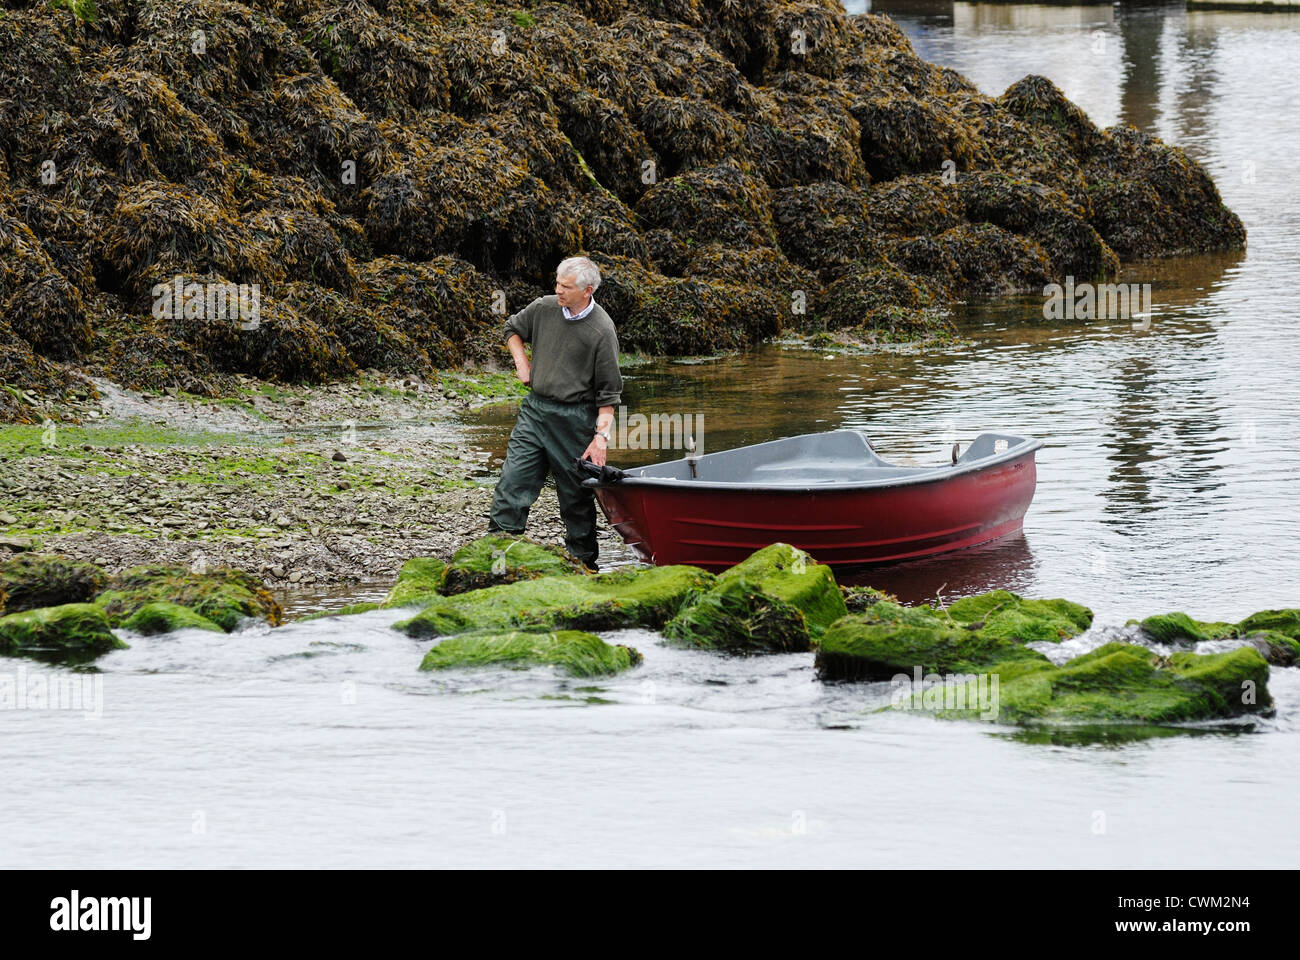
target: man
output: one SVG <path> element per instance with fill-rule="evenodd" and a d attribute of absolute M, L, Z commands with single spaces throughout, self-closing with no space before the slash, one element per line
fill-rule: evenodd
<path fill-rule="evenodd" d="M 615 407 L 620 401 L 622 382 L 618 366 L 618 342 L 612 319 L 592 297 L 601 280 L 597 266 L 585 257 L 562 260 L 556 271 L 555 296 L 540 297 L 505 322 L 505 335 L 520 381 L 530 386 L 509 439 L 506 459 L 494 493 L 488 530 L 523 534 L 530 509 L 550 472 L 555 477 L 559 506 L 566 529 L 566 547 L 590 569 L 597 569 L 596 508 L 592 492 L 584 487 L 572 461 L 579 457 L 604 466 Z M 532 345 L 531 365 L 523 347 L 526 342 Z"/>

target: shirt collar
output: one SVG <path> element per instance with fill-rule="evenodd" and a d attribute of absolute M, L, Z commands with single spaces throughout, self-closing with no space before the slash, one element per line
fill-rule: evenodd
<path fill-rule="evenodd" d="M 596 304 L 593 296 L 586 308 L 576 314 L 571 313 L 568 307 L 562 307 L 563 314 L 566 320 L 577 320 L 586 317 L 594 308 Z"/>

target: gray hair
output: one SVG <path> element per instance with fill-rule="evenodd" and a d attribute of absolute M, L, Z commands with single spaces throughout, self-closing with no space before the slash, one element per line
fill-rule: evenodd
<path fill-rule="evenodd" d="M 572 257 L 564 260 L 557 267 L 556 274 L 557 278 L 573 276 L 577 285 L 580 289 L 590 286 L 595 290 L 601 285 L 600 271 L 596 264 L 586 257 Z"/>

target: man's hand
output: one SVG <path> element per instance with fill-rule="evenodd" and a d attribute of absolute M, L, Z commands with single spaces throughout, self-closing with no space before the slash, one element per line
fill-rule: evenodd
<path fill-rule="evenodd" d="M 525 385 L 530 385 L 531 373 L 531 369 L 529 361 L 525 358 L 516 362 L 516 373 L 519 381 Z"/>
<path fill-rule="evenodd" d="M 607 445 L 605 440 L 602 436 L 596 435 L 583 453 L 580 459 L 587 459 L 599 466 L 604 466 L 606 463 L 606 451 Z"/>

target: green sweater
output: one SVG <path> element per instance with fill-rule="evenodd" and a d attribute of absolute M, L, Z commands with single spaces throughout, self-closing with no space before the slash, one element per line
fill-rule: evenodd
<path fill-rule="evenodd" d="M 554 294 L 538 298 L 522 310 L 509 318 L 505 324 L 505 339 L 517 334 L 526 343 L 532 343 L 531 385 L 534 392 L 553 400 L 570 403 L 585 402 L 601 406 L 616 406 L 620 401 L 622 381 L 618 365 L 618 341 L 613 321 L 600 305 L 596 303 L 588 315 L 579 320 L 566 320 Z"/>

